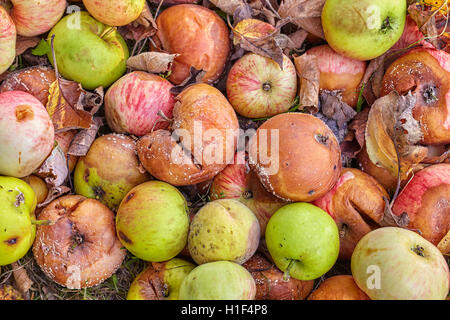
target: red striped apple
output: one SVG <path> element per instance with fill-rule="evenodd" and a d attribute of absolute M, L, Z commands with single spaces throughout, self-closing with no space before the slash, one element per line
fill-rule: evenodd
<path fill-rule="evenodd" d="M 17 28 L 17 34 L 27 37 L 36 36 L 48 32 L 61 18 L 65 11 L 67 3 L 66 0 L 11 0 L 13 7 L 11 11 L 11 16 Z"/>
<path fill-rule="evenodd" d="M 11 18 L 5 9 L 0 5 L 0 75 L 4 72 L 10 67 L 13 62 L 15 57 L 16 37 L 16 28 Z"/>
<path fill-rule="evenodd" d="M 39 100 L 27 93 L 19 91 L 8 91 L 0 94 L 0 174 L 22 178 L 29 175 L 41 165 L 53 148 L 54 144 L 54 128 L 51 120 L 45 108 Z"/>

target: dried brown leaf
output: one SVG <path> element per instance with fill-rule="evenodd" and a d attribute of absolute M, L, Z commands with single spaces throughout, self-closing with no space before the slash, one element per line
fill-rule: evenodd
<path fill-rule="evenodd" d="M 94 117 L 93 121 L 89 129 L 82 130 L 77 133 L 73 139 L 69 149 L 68 154 L 74 156 L 85 156 L 96 137 L 99 129 L 103 124 L 103 118 L 98 117 Z"/>
<path fill-rule="evenodd" d="M 437 247 L 441 252 L 441 253 L 445 255 L 449 255 L 450 253 L 450 229 L 447 233 L 441 240 L 438 244 Z"/>
<path fill-rule="evenodd" d="M 45 180 L 48 186 L 53 187 L 58 187 L 62 185 L 66 180 L 69 174 L 66 157 L 64 152 L 60 146 L 56 145 L 50 154 L 41 166 L 35 173 L 38 176 Z"/>
<path fill-rule="evenodd" d="M 152 73 L 163 73 L 169 71 L 173 61 L 179 54 L 172 54 L 161 52 L 145 52 L 135 56 L 130 57 L 127 61 L 127 66 L 135 70 L 145 71 Z"/>
<path fill-rule="evenodd" d="M 53 187 L 50 189 L 49 189 L 47 197 L 43 202 L 37 205 L 38 208 L 42 208 L 46 206 L 51 202 L 57 198 L 67 193 L 71 192 L 71 189 L 68 187 L 63 185 L 58 187 Z"/>
<path fill-rule="evenodd" d="M 17 263 L 18 262 L 13 262 L 15 263 L 12 263 L 13 270 L 13 274 L 15 281 L 17 287 L 22 294 L 26 297 L 28 297 L 28 292 L 31 288 L 33 284 L 33 282 L 29 277 L 25 268 Z"/>
<path fill-rule="evenodd" d="M 27 50 L 31 48 L 33 48 L 39 43 L 41 39 L 38 37 L 26 37 L 18 35 L 16 41 L 16 54 L 17 56 L 22 54 Z"/>
<path fill-rule="evenodd" d="M 321 112 L 327 117 L 336 121 L 339 128 L 343 128 L 348 122 L 354 118 L 357 113 L 354 109 L 344 102 L 342 100 L 340 96 L 336 92 L 322 91 L 320 94 L 320 98 Z"/>
<path fill-rule="evenodd" d="M 317 113 L 319 104 L 319 91 L 320 73 L 316 57 L 312 55 L 304 54 L 294 58 L 294 61 L 298 75 L 300 80 L 299 101 L 300 106 L 299 110 L 307 109 L 312 113 Z"/>

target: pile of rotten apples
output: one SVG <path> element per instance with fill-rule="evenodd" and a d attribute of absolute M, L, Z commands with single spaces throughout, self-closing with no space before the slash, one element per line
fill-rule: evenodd
<path fill-rule="evenodd" d="M 26 270 L 19 260 L 31 255 L 45 277 L 57 283 L 59 288 L 82 289 L 100 285 L 118 271 L 130 256 L 148 262 L 123 299 L 446 299 L 449 291 L 450 217 L 450 66 L 447 1 L 365 0 L 198 1 L 92 0 L 75 1 L 55 0 L 13 0 L 0 2 L 0 266 Z M 0 297 L 14 296 L 4 282 L 0 271 Z"/>

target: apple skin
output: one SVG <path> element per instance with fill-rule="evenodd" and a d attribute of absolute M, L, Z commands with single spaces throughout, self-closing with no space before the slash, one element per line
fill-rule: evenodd
<path fill-rule="evenodd" d="M 157 300 L 161 294 L 163 300 L 178 300 L 180 286 L 183 280 L 196 266 L 189 262 L 178 258 L 174 258 L 168 261 L 152 263 L 135 278 L 129 289 L 126 299 L 129 300 Z M 159 289 L 163 292 L 154 292 Z M 155 282 L 158 285 L 154 285 Z"/>
<path fill-rule="evenodd" d="M 200 209 L 195 215 L 190 225 L 188 239 L 188 246 L 191 258 L 198 264 L 202 264 L 215 261 L 230 261 L 241 264 L 248 260 L 255 252 L 258 247 L 260 236 L 260 227 L 257 219 L 251 210 L 239 201 L 234 199 L 221 199 L 209 202 Z"/>
<path fill-rule="evenodd" d="M 117 1 L 104 0 L 100 1 L 96 0 L 83 0 L 83 4 L 84 4 L 87 10 L 94 18 L 103 23 L 107 25 L 114 26 L 123 26 L 128 24 L 137 19 L 143 10 L 146 2 L 145 0 L 121 0 Z"/>
<path fill-rule="evenodd" d="M 322 282 L 318 288 L 314 291 L 311 294 L 308 298 L 308 300 L 370 300 L 368 296 L 357 286 L 351 275 L 338 275 L 329 278 Z"/>
<path fill-rule="evenodd" d="M 217 261 L 204 264 L 198 266 L 187 275 L 182 282 L 180 287 L 179 296 L 179 300 L 254 300 L 256 292 L 256 287 L 254 279 L 248 271 L 240 265 L 229 261 Z"/>
<path fill-rule="evenodd" d="M 369 0 L 351 1 L 341 0 L 327 0 L 323 9 L 321 19 L 325 37 L 329 45 L 337 52 L 347 57 L 359 60 L 371 60 L 381 55 L 391 48 L 400 38 L 404 29 L 406 17 L 406 0 Z"/>
<path fill-rule="evenodd" d="M 108 126 L 114 131 L 118 133 L 129 133 L 138 136 L 142 136 L 152 131 L 152 129 L 164 129 L 168 127 L 168 122 L 156 122 L 162 120 L 157 113 L 160 111 L 168 118 L 172 118 L 173 108 L 176 101 L 170 91 L 173 86 L 169 81 L 156 75 L 144 72 L 136 71 L 127 74 L 114 83 L 108 90 L 105 96 L 105 113 Z"/>
<path fill-rule="evenodd" d="M 16 44 L 16 37 L 17 33 L 15 25 L 13 21 L 6 10 L 0 5 L 0 75 L 4 72 L 10 67 L 14 60 L 16 55 L 16 50 L 15 52 Z"/>
<path fill-rule="evenodd" d="M 327 213 L 318 207 L 308 203 L 300 202 L 289 204 L 284 206 L 275 212 L 268 222 L 265 235 L 266 244 L 270 254 L 278 268 L 285 273 L 291 263 L 290 270 L 287 272 L 294 278 L 300 280 L 312 280 L 321 276 L 331 269 L 338 257 L 339 251 L 339 232 L 335 222 Z"/>
<path fill-rule="evenodd" d="M 48 31 L 60 20 L 64 13 L 67 5 L 66 0 L 11 0 L 13 7 L 11 11 L 11 16 L 16 26 L 18 35 L 29 37 L 40 35 Z"/>
<path fill-rule="evenodd" d="M 414 174 L 413 178 L 409 182 L 400 193 L 396 199 L 392 208 L 392 212 L 396 215 L 400 215 L 406 211 L 410 220 L 408 228 L 420 230 L 421 236 L 436 245 L 437 245 L 450 229 L 450 164 L 443 163 L 427 167 Z"/>
<path fill-rule="evenodd" d="M 8 91 L 0 94 L 0 174 L 21 178 L 29 175 L 41 165 L 53 148 L 54 144 L 54 127 L 50 118 L 45 108 L 38 99 L 27 93 L 19 91 Z"/>
<path fill-rule="evenodd" d="M 450 279 L 449 268 L 445 259 L 439 250 L 431 243 L 413 231 L 395 227 L 384 227 L 370 232 L 363 237 L 357 245 L 351 259 L 351 272 L 357 284 L 372 300 L 445 300 L 449 291 L 449 283 Z M 371 280 L 379 276 L 379 288 L 368 288 L 368 283 L 377 284 Z M 379 268 L 379 272 L 371 270 L 371 267 Z"/>
<path fill-rule="evenodd" d="M 28 184 L 30 185 L 34 192 L 36 197 L 37 204 L 39 204 L 45 201 L 47 197 L 49 191 L 46 183 L 42 179 L 35 175 L 31 175 L 29 176 L 21 179 L 24 181 Z"/>
<path fill-rule="evenodd" d="M 117 212 L 116 219 L 116 227 L 118 236 L 123 245 L 133 254 L 144 261 L 159 262 L 171 259 L 180 253 L 186 245 L 189 226 L 188 208 L 186 200 L 182 194 L 174 187 L 167 183 L 159 181 L 148 181 L 137 186 L 130 190 L 121 203 Z"/>
<path fill-rule="evenodd" d="M 108 206 L 111 210 L 116 211 L 125 195 L 134 187 L 150 179 L 148 173 L 139 171 L 139 163 L 136 152 L 136 144 L 134 140 L 127 136 L 115 134 L 109 134 L 100 137 L 95 140 L 91 146 L 86 156 L 80 158 L 75 169 L 74 176 L 74 182 L 75 192 L 86 197 L 96 199 Z"/>
<path fill-rule="evenodd" d="M 32 223 L 35 219 L 34 213 L 37 203 L 36 196 L 32 188 L 25 182 L 19 179 L 12 177 L 0 176 L 0 212 L 3 214 L 0 214 L 0 265 L 7 265 L 17 261 L 25 255 L 31 247 L 35 238 L 36 228 Z"/>
<path fill-rule="evenodd" d="M 55 53 L 59 72 L 67 79 L 77 81 L 87 90 L 92 90 L 102 86 L 106 88 L 123 75 L 126 70 L 126 62 L 129 56 L 128 48 L 124 40 L 117 30 L 108 31 L 110 27 L 96 20 L 86 12 L 81 12 L 67 15 L 58 22 L 49 33 L 47 41 L 51 46 L 51 38 L 55 34 L 54 43 Z M 72 19 L 75 14 L 80 14 L 80 29 L 72 26 L 69 19 Z M 54 67 L 54 63 L 51 51 L 47 56 Z"/>
<path fill-rule="evenodd" d="M 283 57 L 283 69 L 272 59 L 253 53 L 248 53 L 234 63 L 228 75 L 226 86 L 227 95 L 228 99 L 236 112 L 245 117 L 252 118 L 268 117 L 288 111 L 292 104 L 297 94 L 297 75 L 295 67 L 291 60 L 285 54 Z"/>

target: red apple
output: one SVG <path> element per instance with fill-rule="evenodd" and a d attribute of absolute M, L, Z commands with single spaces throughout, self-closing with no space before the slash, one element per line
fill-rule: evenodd
<path fill-rule="evenodd" d="M 117 0 L 113 1 L 107 0 L 83 0 L 83 3 L 88 11 L 95 19 L 107 25 L 114 26 L 123 26 L 128 24 L 137 19 L 143 10 L 146 3 L 146 0 Z"/>
<path fill-rule="evenodd" d="M 11 16 L 17 28 L 17 34 L 27 37 L 36 36 L 47 32 L 58 22 L 63 15 L 65 11 L 67 3 L 66 0 L 11 0 L 13 7 L 11 11 Z"/>
<path fill-rule="evenodd" d="M 350 275 L 339 275 L 328 278 L 324 281 L 320 285 L 308 298 L 308 300 L 370 300 L 368 296 L 357 286 L 352 276 Z"/>
<path fill-rule="evenodd" d="M 232 67 L 228 75 L 226 87 L 228 99 L 236 112 L 245 117 L 252 118 L 268 117 L 288 111 L 292 104 L 297 94 L 297 76 L 294 64 L 287 56 L 283 56 L 283 69 L 273 60 L 254 53 L 248 53 L 238 60 Z"/>
<path fill-rule="evenodd" d="M 112 130 L 118 133 L 130 133 L 138 136 L 142 136 L 150 132 L 154 129 L 165 128 L 168 126 L 168 122 L 158 122 L 164 120 L 157 114 L 160 113 L 171 119 L 175 101 L 170 91 L 173 86 L 169 81 L 156 75 L 139 71 L 127 74 L 114 83 L 108 90 L 105 96 L 105 112 L 107 123 Z"/>
<path fill-rule="evenodd" d="M 53 148 L 54 144 L 54 128 L 51 120 L 45 108 L 39 100 L 27 93 L 19 91 L 8 91 L 0 94 L 0 175 L 5 175 L 17 177 L 24 177 L 29 175 L 41 165 Z"/>
<path fill-rule="evenodd" d="M 407 213 L 409 217 L 410 221 L 408 228 L 417 229 L 425 239 L 437 245 L 450 229 L 450 164 L 443 163 L 430 166 L 417 172 L 401 192 L 395 201 L 392 210 L 394 214 L 399 215 L 403 213 Z"/>
<path fill-rule="evenodd" d="M 16 43 L 16 28 L 11 18 L 5 9 L 0 5 L 0 75 L 4 72 L 10 67 L 13 62 L 16 55 L 15 49 Z"/>

